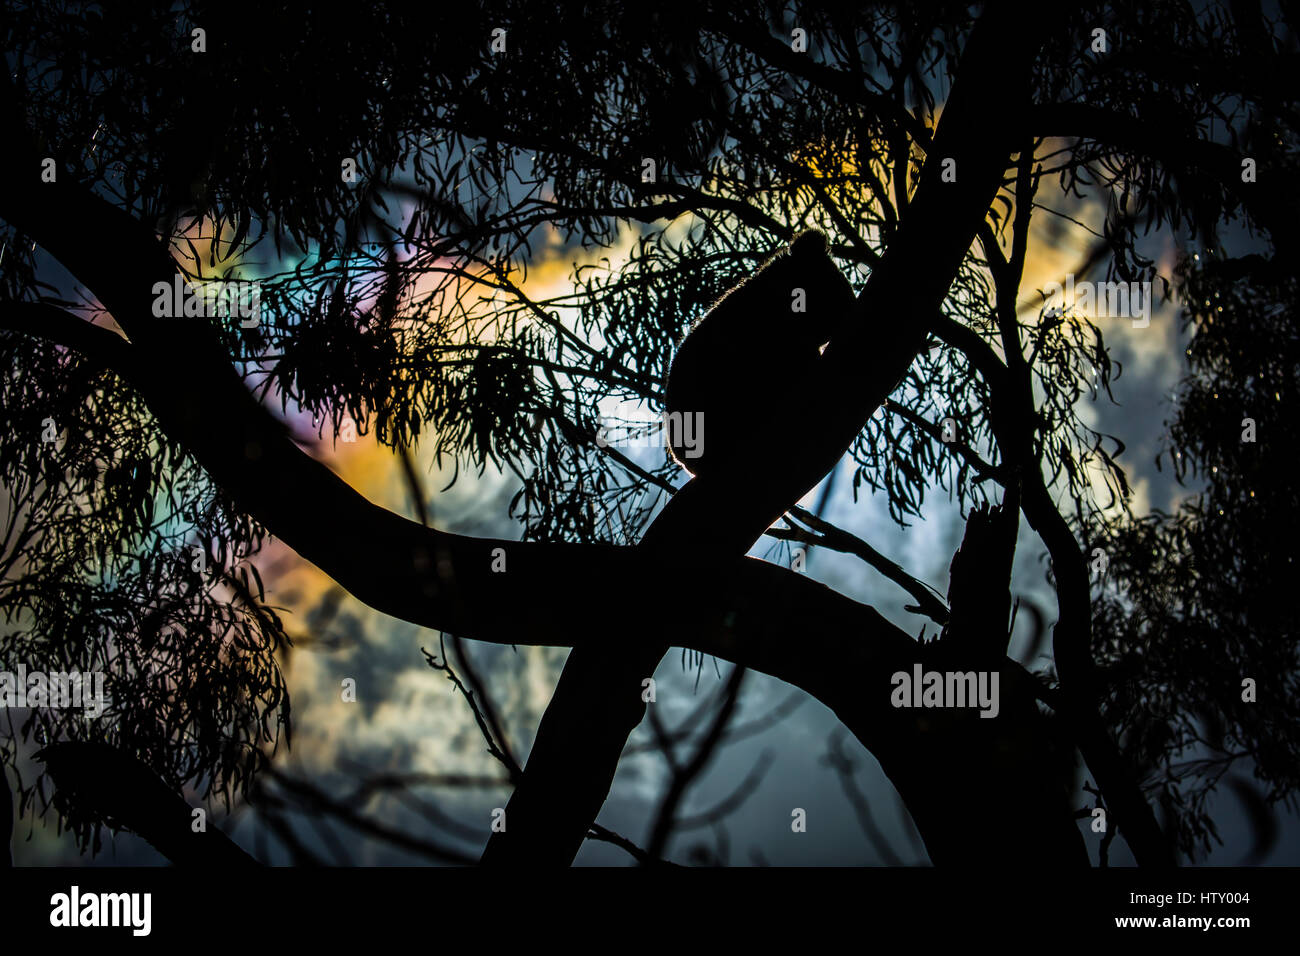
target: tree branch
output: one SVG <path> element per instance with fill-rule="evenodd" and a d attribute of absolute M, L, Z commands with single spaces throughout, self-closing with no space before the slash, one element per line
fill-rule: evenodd
<path fill-rule="evenodd" d="M 1228 146 L 1208 140 L 1189 138 L 1183 129 L 1174 127 L 1157 115 L 1131 116 L 1083 103 L 1057 103 L 1034 106 L 1026 116 L 1025 131 L 1034 135 L 1085 138 L 1155 160 L 1176 173 L 1189 169 L 1197 169 L 1213 178 L 1247 210 L 1252 220 L 1267 231 L 1279 253 L 1290 249 L 1294 243 L 1297 204 L 1290 189 L 1291 170 L 1258 170 L 1256 182 L 1245 183 L 1242 179 L 1242 154 Z"/>

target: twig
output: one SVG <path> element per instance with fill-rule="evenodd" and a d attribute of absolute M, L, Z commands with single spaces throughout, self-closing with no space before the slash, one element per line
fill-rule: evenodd
<path fill-rule="evenodd" d="M 881 859 L 889 866 L 899 866 L 903 864 L 875 822 L 869 802 L 859 788 L 854 778 L 854 762 L 843 749 L 843 730 L 831 735 L 828 744 L 828 751 L 823 760 L 837 773 L 843 790 L 854 810 L 860 826 Z"/>
<path fill-rule="evenodd" d="M 743 666 L 735 666 L 729 679 L 724 700 L 710 727 L 689 761 L 678 767 L 669 744 L 664 752 L 673 770 L 673 777 L 659 808 L 647 847 L 647 853 L 654 857 L 660 857 L 673 830 L 676 812 L 688 789 L 713 757 L 736 707 L 746 671 Z"/>

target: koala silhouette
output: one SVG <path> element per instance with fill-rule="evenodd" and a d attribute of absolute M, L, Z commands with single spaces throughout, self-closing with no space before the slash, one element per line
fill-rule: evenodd
<path fill-rule="evenodd" d="M 671 363 L 665 390 L 665 417 L 669 446 L 675 459 L 695 476 L 745 466 L 758 451 L 780 445 L 786 429 L 809 428 L 808 411 L 802 396 L 817 388 L 822 348 L 852 316 L 855 299 L 851 286 L 828 255 L 826 237 L 818 231 L 807 231 L 796 237 L 787 248 L 777 252 L 753 275 L 727 291 L 684 337 Z"/>

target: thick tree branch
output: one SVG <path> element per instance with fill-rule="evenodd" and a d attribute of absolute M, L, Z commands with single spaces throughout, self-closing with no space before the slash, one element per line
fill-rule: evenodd
<path fill-rule="evenodd" d="M 0 303 L 0 326 L 88 350 L 87 357 L 146 387 L 159 404 L 190 402 L 190 394 L 215 389 L 213 415 L 238 419 L 238 427 L 204 429 L 204 422 L 167 416 L 159 422 L 173 439 L 212 458 L 230 451 L 233 460 L 217 469 L 228 479 L 227 490 L 290 546 L 315 555 L 318 566 L 370 606 L 396 617 L 492 643 L 566 647 L 601 646 L 610 639 L 604 623 L 625 613 L 621 584 L 645 572 L 633 547 L 526 543 L 506 539 L 472 538 L 427 528 L 373 505 L 293 444 L 285 431 L 251 398 L 234 372 L 215 381 L 189 374 L 184 389 L 164 390 L 156 380 L 164 374 L 157 366 L 142 375 L 132 347 L 119 336 L 45 303 Z M 793 572 L 747 557 L 730 562 L 715 582 L 679 582 L 678 593 L 714 610 L 706 621 L 685 624 L 673 637 L 678 645 L 736 662 L 784 680 L 820 698 L 833 683 L 812 660 L 790 660 L 784 638 L 812 606 L 833 624 L 808 637 L 809 657 L 854 659 L 869 668 L 875 634 L 897 654 L 911 639 L 874 610 Z M 595 621 L 589 625 L 553 599 L 576 579 L 592 589 L 586 599 Z M 221 433 L 252 434 L 268 440 L 258 459 L 247 458 L 242 441 L 225 442 Z M 357 549 L 356 541 L 394 542 L 402 551 Z M 506 572 L 491 572 L 495 548 L 506 551 Z M 290 477 L 280 477 L 265 462 L 283 461 Z M 723 631 L 719 622 L 734 608 L 733 628 Z M 445 562 L 437 567 L 426 559 L 435 553 Z M 423 568 L 415 567 L 416 555 L 426 560 Z M 745 633 L 743 645 L 732 631 Z"/>
<path fill-rule="evenodd" d="M 139 760 L 104 744 L 60 742 L 47 746 L 35 755 L 45 763 L 57 789 L 55 801 L 138 834 L 175 864 L 206 867 L 251 866 L 257 863 L 216 827 L 194 831 L 194 808 L 179 794 L 173 791 Z"/>

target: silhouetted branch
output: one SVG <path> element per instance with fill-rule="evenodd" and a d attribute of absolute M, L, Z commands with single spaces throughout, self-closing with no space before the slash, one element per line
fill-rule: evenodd
<path fill-rule="evenodd" d="M 776 755 L 770 750 L 765 750 L 742 780 L 728 795 L 708 809 L 692 814 L 677 817 L 674 823 L 674 830 L 688 830 L 706 826 L 714 826 L 738 810 L 757 792 L 759 785 L 774 761 Z"/>
<path fill-rule="evenodd" d="M 809 698 L 802 692 L 797 690 L 792 692 L 769 712 L 760 718 L 729 727 L 723 737 L 725 743 L 730 744 L 762 733 L 778 724 L 802 705 Z M 696 727 L 704 714 L 715 706 L 715 700 L 711 698 L 704 701 L 674 730 L 664 730 L 664 740 L 673 745 L 686 742 L 696 733 Z M 654 751 L 663 751 L 658 741 L 627 745 L 624 751 L 624 756 Z M 718 693 L 725 693 L 725 685 Z"/>
<path fill-rule="evenodd" d="M 142 761 L 102 743 L 58 742 L 46 746 L 34 756 L 43 761 L 56 788 L 55 800 L 64 815 L 74 822 L 99 820 L 115 827 L 123 827 L 141 836 L 172 862 L 184 866 L 221 867 L 254 865 L 255 861 L 219 829 L 208 826 L 197 832 L 193 827 L 196 809 L 159 779 Z"/>
<path fill-rule="evenodd" d="M 857 556 L 879 571 L 884 576 L 899 585 L 918 602 L 917 610 L 940 624 L 946 623 L 949 611 L 934 589 L 910 575 L 899 565 L 887 558 L 860 538 L 842 530 L 821 518 L 800 507 L 794 507 L 788 513 L 821 536 L 815 540 L 806 542 Z M 768 533 L 781 538 L 782 532 L 769 529 Z"/>
<path fill-rule="evenodd" d="M 598 824 L 593 823 L 588 834 L 588 838 L 610 843 L 623 849 L 627 852 L 642 865 L 675 867 L 679 865 L 666 860 L 653 857 L 626 838 Z"/>
<path fill-rule="evenodd" d="M 1193 168 L 1207 175 L 1246 209 L 1254 222 L 1265 229 L 1279 251 L 1288 250 L 1294 241 L 1297 207 L 1289 190 L 1276 185 L 1286 181 L 1276 169 L 1271 174 L 1261 169 L 1257 180 L 1244 181 L 1242 175 L 1242 155 L 1240 150 L 1210 140 L 1189 138 L 1183 130 L 1150 113 L 1139 117 L 1084 103 L 1057 103 L 1033 106 L 1026 116 L 1026 130 L 1038 135 L 1086 138 L 1139 156 L 1151 158 L 1177 173 Z"/>
<path fill-rule="evenodd" d="M 722 704 L 705 734 L 686 763 L 680 765 L 673 759 L 672 744 L 667 744 L 664 749 L 672 771 L 671 779 L 659 806 L 646 851 L 653 859 L 662 856 L 674 826 L 674 819 L 688 789 L 713 758 L 737 705 L 739 692 L 745 677 L 745 669 L 735 666 L 727 684 Z"/>
<path fill-rule="evenodd" d="M 521 769 L 506 749 L 500 744 L 489 723 L 479 699 L 475 697 L 475 692 L 467 688 L 451 666 L 447 656 L 443 637 L 440 636 L 441 663 L 426 649 L 420 648 L 428 664 L 433 669 L 442 671 L 467 700 L 475 720 L 486 743 L 489 754 L 505 766 L 512 780 L 517 780 L 521 773 Z"/>
<path fill-rule="evenodd" d="M 459 850 L 413 835 L 406 831 L 365 817 L 351 807 L 325 794 L 317 787 L 305 781 L 294 778 L 271 766 L 265 774 L 287 793 L 295 797 L 308 809 L 329 814 L 356 831 L 436 861 L 459 864 L 470 864 L 475 861 L 473 857 Z"/>
<path fill-rule="evenodd" d="M 880 858 L 888 866 L 901 866 L 902 862 L 876 823 L 868 801 L 857 785 L 854 778 L 855 764 L 843 748 L 843 732 L 833 732 L 828 740 L 828 752 L 823 759 L 836 773 L 842 788 L 854 811 L 861 828 Z"/>

